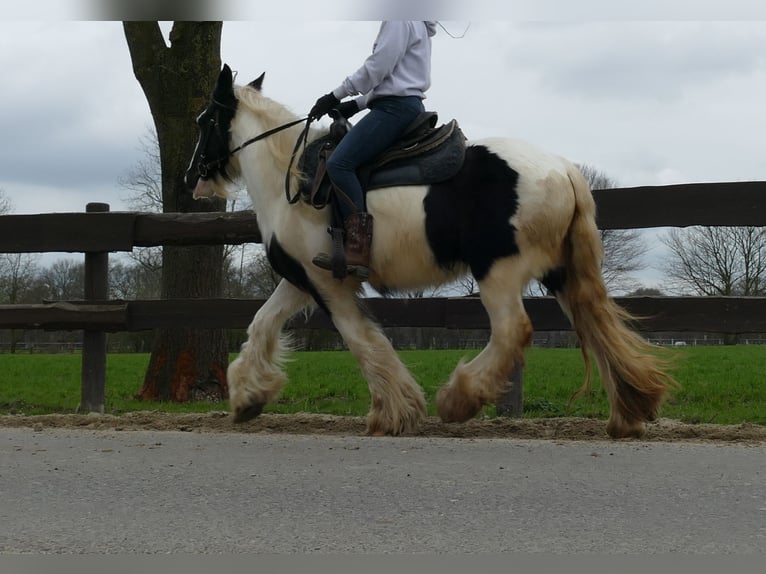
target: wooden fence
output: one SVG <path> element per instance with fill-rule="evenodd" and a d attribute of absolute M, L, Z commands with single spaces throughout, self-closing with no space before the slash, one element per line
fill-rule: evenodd
<path fill-rule="evenodd" d="M 82 396 L 80 410 L 102 412 L 105 381 L 105 332 L 150 330 L 158 327 L 245 328 L 264 301 L 256 300 L 197 300 L 107 301 L 108 253 L 162 245 L 198 245 L 259 243 L 261 239 L 254 213 L 155 214 L 110 211 L 107 204 L 89 204 L 85 213 L 0 216 L 0 253 L 61 252 L 85 252 L 85 300 L 24 305 L 0 305 L 0 329 L 84 330 Z M 766 182 L 731 182 L 637 187 L 594 191 L 598 212 L 598 224 L 601 229 L 626 229 L 700 225 L 723 226 L 766 226 Z M 742 297 L 623 297 L 615 300 L 631 312 L 647 318 L 637 327 L 645 331 L 687 331 L 725 333 L 766 333 L 766 298 Z M 477 297 L 421 299 L 367 299 L 367 305 L 384 327 L 441 327 L 467 329 L 489 328 L 488 318 Z M 552 298 L 527 298 L 524 303 L 536 331 L 570 330 L 570 324 Z M 521 371 L 511 377 L 519 383 L 499 409 L 512 414 L 521 414 Z M 326 316 L 320 310 L 310 318 L 293 320 L 292 328 L 333 328 Z"/>

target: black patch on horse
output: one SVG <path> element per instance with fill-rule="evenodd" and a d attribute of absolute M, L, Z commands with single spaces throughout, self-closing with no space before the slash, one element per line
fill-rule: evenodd
<path fill-rule="evenodd" d="M 468 264 L 474 277 L 480 282 L 487 275 L 495 260 L 519 253 L 515 237 L 515 228 L 509 223 L 518 208 L 518 196 L 516 190 L 519 174 L 502 159 L 483 146 L 472 146 L 467 149 L 463 167 L 453 179 L 432 185 L 424 200 L 426 237 L 439 265 L 450 268 L 460 261 Z"/>
<path fill-rule="evenodd" d="M 325 303 L 313 283 L 309 279 L 303 266 L 293 257 L 286 252 L 279 242 L 276 237 L 272 237 L 268 243 L 266 251 L 267 257 L 270 264 L 275 271 L 294 286 L 311 295 L 321 309 L 331 316 L 330 310 Z"/>
<path fill-rule="evenodd" d="M 563 266 L 549 271 L 544 275 L 541 281 L 544 287 L 548 290 L 550 294 L 555 295 L 563 291 L 566 283 L 566 270 Z"/>

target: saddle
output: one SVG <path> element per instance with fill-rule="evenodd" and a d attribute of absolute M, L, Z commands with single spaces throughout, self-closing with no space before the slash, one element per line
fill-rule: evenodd
<path fill-rule="evenodd" d="M 397 142 L 367 165 L 361 167 L 357 172 L 362 188 L 366 191 L 387 187 L 403 185 L 419 185 L 437 183 L 453 177 L 462 166 L 465 154 L 466 140 L 455 119 L 437 128 L 438 115 L 434 112 L 422 112 L 405 131 Z M 299 168 L 306 177 L 300 188 L 300 195 L 303 201 L 321 209 L 332 201 L 335 194 L 330 179 L 326 172 L 326 162 L 332 152 L 352 126 L 345 118 L 338 116 L 334 120 L 327 135 L 308 144 L 299 161 Z"/>

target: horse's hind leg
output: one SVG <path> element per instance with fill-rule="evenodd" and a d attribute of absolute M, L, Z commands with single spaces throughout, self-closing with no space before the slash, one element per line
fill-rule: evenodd
<path fill-rule="evenodd" d="M 480 354 L 468 363 L 461 362 L 455 369 L 449 382 L 440 389 L 437 396 L 438 413 L 444 422 L 463 422 L 475 416 L 485 404 L 495 402 L 499 394 L 507 389 L 509 376 L 517 361 L 523 360 L 524 349 L 531 343 L 532 326 L 524 308 L 521 294 L 527 278 L 508 259 L 495 265 L 489 275 L 479 282 L 481 300 L 489 315 L 491 327 L 490 340 Z"/>
<path fill-rule="evenodd" d="M 378 435 L 388 434 L 397 435 L 415 431 L 426 414 L 426 402 L 422 390 L 397 355 L 388 339 L 376 323 L 365 315 L 357 298 L 353 296 L 347 296 L 328 301 L 333 317 L 333 321 L 348 347 L 358 362 L 369 387 L 371 398 L 371 407 L 367 417 L 367 434 Z"/>
<path fill-rule="evenodd" d="M 244 422 L 258 416 L 266 404 L 276 398 L 284 385 L 287 378 L 282 368 L 284 357 L 289 348 L 286 337 L 282 334 L 282 327 L 289 318 L 313 302 L 310 296 L 283 279 L 273 293 L 256 314 L 248 329 L 248 339 L 242 346 L 239 356 L 229 365 L 227 376 L 230 398 L 230 404 L 235 422 Z"/>

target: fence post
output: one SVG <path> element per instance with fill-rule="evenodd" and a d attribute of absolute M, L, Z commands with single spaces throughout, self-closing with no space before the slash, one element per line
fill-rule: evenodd
<path fill-rule="evenodd" d="M 523 373 L 524 363 L 523 360 L 517 363 L 512 371 L 509 375 L 509 380 L 513 382 L 509 389 L 498 397 L 496 401 L 496 413 L 498 416 L 521 417 L 523 413 Z"/>
<path fill-rule="evenodd" d="M 103 413 L 105 400 L 106 366 L 106 333 L 98 331 L 85 330 L 83 340 L 81 387 L 81 401 L 77 411 L 81 413 Z M 106 300 L 108 296 L 108 252 L 85 252 L 84 284 L 84 297 L 86 301 Z M 86 207 L 86 213 L 110 212 L 109 204 L 101 203 L 89 203 Z"/>

